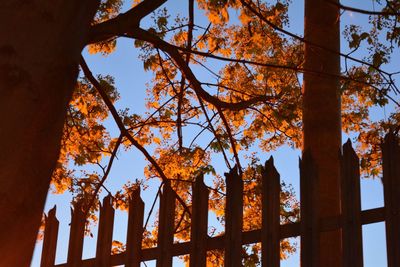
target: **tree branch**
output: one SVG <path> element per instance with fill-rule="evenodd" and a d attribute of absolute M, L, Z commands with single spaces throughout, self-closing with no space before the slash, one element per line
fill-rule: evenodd
<path fill-rule="evenodd" d="M 389 16 L 400 16 L 400 13 L 398 12 L 380 11 L 373 11 L 356 8 L 348 6 L 338 3 L 329 0 L 325 0 L 329 3 L 338 7 L 343 10 L 354 12 L 367 15 Z"/>
<path fill-rule="evenodd" d="M 170 44 L 161 39 L 145 30 L 139 28 L 127 34 L 127 36 L 145 41 L 151 43 L 154 47 L 162 50 L 168 54 L 175 62 L 181 71 L 190 82 L 190 84 L 193 89 L 202 99 L 216 107 L 232 110 L 242 110 L 257 103 L 261 102 L 265 102 L 271 99 L 271 97 L 263 95 L 259 95 L 247 100 L 232 103 L 223 101 L 216 97 L 211 95 L 206 91 L 202 88 L 201 84 L 185 61 L 183 57 L 179 52 L 176 46 Z"/>
<path fill-rule="evenodd" d="M 143 18 L 158 8 L 168 0 L 145 0 L 128 11 L 119 15 L 114 18 L 98 24 L 91 27 L 90 33 L 89 34 L 88 43 L 95 43 L 101 41 L 107 40 L 116 36 L 122 35 L 130 29 L 139 27 L 140 22 L 142 18 Z"/>
<path fill-rule="evenodd" d="M 156 170 L 160 177 L 164 183 L 168 183 L 168 179 L 161 168 L 156 161 L 144 147 L 136 140 L 134 138 L 125 127 L 120 117 L 119 116 L 117 111 L 113 104 L 100 84 L 97 80 L 93 75 L 87 65 L 83 57 L 81 57 L 80 64 L 85 75 L 88 79 L 93 85 L 99 93 L 107 106 L 118 127 L 120 131 L 122 136 L 126 137 L 131 143 L 133 145 L 140 151 L 141 151 L 146 158 L 152 165 Z M 175 196 L 185 209 L 186 213 L 187 211 L 190 216 L 191 213 L 189 209 L 183 199 L 173 190 Z"/>
<path fill-rule="evenodd" d="M 218 108 L 218 113 L 226 129 L 231 145 L 234 156 L 236 163 L 237 169 L 238 167 L 239 175 L 241 176 L 243 175 L 243 171 L 241 166 L 238 154 L 236 147 L 236 142 L 234 138 L 233 137 L 232 132 L 230 128 L 230 126 L 224 114 L 222 109 Z"/>
<path fill-rule="evenodd" d="M 99 193 L 100 189 L 104 184 L 104 183 L 108 177 L 109 174 L 111 170 L 113 162 L 116 157 L 119 147 L 122 142 L 122 138 L 123 138 L 122 134 L 119 136 L 114 148 L 110 157 L 109 164 L 107 165 L 107 169 L 105 170 L 102 178 L 98 185 L 97 185 L 90 201 L 88 203 L 90 204 L 86 207 L 85 214 L 85 218 L 88 213 L 93 205 L 96 199 L 96 195 Z"/>

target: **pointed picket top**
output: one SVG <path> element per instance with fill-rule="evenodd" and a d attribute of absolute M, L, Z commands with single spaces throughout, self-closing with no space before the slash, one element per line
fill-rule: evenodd
<path fill-rule="evenodd" d="M 241 176 L 239 175 L 237 166 L 235 165 L 229 172 L 225 173 L 224 174 L 226 181 L 226 186 L 228 191 L 228 187 L 230 187 L 231 191 L 234 195 L 238 194 L 238 191 L 243 190 L 243 182 Z"/>
<path fill-rule="evenodd" d="M 312 156 L 310 150 L 307 150 L 303 152 L 301 156 L 300 155 L 298 159 L 299 161 L 299 166 L 300 172 L 306 169 L 313 170 L 315 169 L 313 165 Z"/>
<path fill-rule="evenodd" d="M 79 200 L 77 201 L 71 205 L 70 209 L 71 213 L 71 221 L 74 214 L 80 213 L 78 212 L 83 213 L 83 200 Z"/>
<path fill-rule="evenodd" d="M 343 151 L 342 156 L 343 160 L 345 158 L 352 161 L 357 162 L 359 162 L 359 159 L 352 145 L 350 138 L 349 138 L 345 144 L 343 146 Z"/>
<path fill-rule="evenodd" d="M 267 159 L 264 165 L 264 171 L 268 171 L 267 170 L 271 171 L 275 173 L 276 172 L 277 174 L 277 171 L 274 164 L 274 160 L 273 156 L 270 156 L 268 160 Z"/>
<path fill-rule="evenodd" d="M 224 173 L 225 178 L 228 179 L 232 177 L 238 176 L 238 169 L 236 164 L 234 167 L 229 170 L 229 172 Z"/>
<path fill-rule="evenodd" d="M 56 216 L 56 212 L 57 208 L 55 204 L 53 207 L 53 208 L 48 211 L 47 215 L 45 214 L 44 213 L 45 217 L 45 222 L 46 228 L 48 223 L 50 224 L 54 224 L 56 222 L 58 223 L 59 222 Z"/>
<path fill-rule="evenodd" d="M 138 200 L 142 200 L 141 197 L 141 189 L 139 185 L 138 187 L 137 187 L 131 192 L 129 196 L 130 202 L 133 202 Z"/>
<path fill-rule="evenodd" d="M 271 177 L 276 178 L 277 176 L 279 180 L 280 176 L 274 164 L 274 160 L 273 156 L 269 156 L 271 157 L 265 162 L 264 168 L 264 172 L 267 174 L 271 175 Z"/>
<path fill-rule="evenodd" d="M 265 169 L 271 168 L 275 168 L 274 163 L 274 159 L 272 155 L 271 155 L 269 159 L 265 162 Z"/>
<path fill-rule="evenodd" d="M 352 142 L 350 138 L 347 138 L 347 140 L 344 145 L 348 145 L 352 146 Z"/>
<path fill-rule="evenodd" d="M 235 165 L 228 173 L 224 173 L 224 175 L 226 179 L 226 184 L 227 190 L 228 192 L 228 186 L 230 190 L 231 189 L 232 194 L 236 195 L 237 194 L 243 190 L 243 182 L 241 176 L 239 175 L 237 166 Z"/>
<path fill-rule="evenodd" d="M 349 137 L 345 143 L 344 143 L 342 147 L 343 149 L 343 155 L 345 151 L 350 154 L 352 154 L 356 155 L 356 153 L 353 147 L 353 146 L 352 142 L 350 138 Z"/>
<path fill-rule="evenodd" d="M 207 187 L 206 186 L 204 182 L 204 174 L 202 173 L 198 175 L 197 175 L 194 182 L 195 183 L 193 184 L 199 188 Z"/>
<path fill-rule="evenodd" d="M 107 205 L 108 206 L 112 206 L 112 201 L 113 203 L 112 199 L 112 195 L 110 193 L 105 197 L 103 199 L 103 207 Z"/>
<path fill-rule="evenodd" d="M 343 151 L 344 154 L 344 151 L 348 151 L 351 150 L 355 151 L 354 150 L 352 146 L 352 143 L 350 138 L 349 137 L 345 143 L 344 143 L 342 147 Z"/>
<path fill-rule="evenodd" d="M 52 209 L 49 210 L 47 215 L 46 218 L 56 218 L 56 212 L 57 208 L 55 204 Z"/>

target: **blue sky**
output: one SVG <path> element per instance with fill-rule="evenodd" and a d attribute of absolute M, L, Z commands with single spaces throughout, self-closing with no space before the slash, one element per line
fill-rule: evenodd
<path fill-rule="evenodd" d="M 109 74 L 115 77 L 116 85 L 121 95 L 121 100 L 116 103 L 117 108 L 122 109 L 129 107 L 133 113 L 143 114 L 146 110 L 144 104 L 146 83 L 150 81 L 152 74 L 143 70 L 143 64 L 138 58 L 138 50 L 134 48 L 133 41 L 128 39 L 119 39 L 116 52 L 106 57 L 98 56 L 90 56 L 85 53 L 88 64 L 94 74 Z M 126 152 L 121 151 L 106 183 L 107 187 L 113 192 L 119 190 L 126 181 L 144 177 L 143 168 L 147 163 L 142 155 L 134 150 Z M 380 223 L 363 227 L 365 267 L 386 267 L 385 250 L 384 225 Z M 294 150 L 288 147 L 283 147 L 271 153 L 261 153 L 257 156 L 264 162 L 270 155 L 274 156 L 276 166 L 281 175 L 282 180 L 293 186 L 297 196 L 299 196 L 299 184 L 298 159 L 300 154 L 300 150 Z M 56 263 L 62 263 L 66 261 L 69 231 L 71 195 L 67 193 L 62 195 L 49 195 L 45 210 L 47 211 L 57 204 L 57 216 L 60 221 L 60 228 Z M 368 209 L 383 206 L 382 183 L 377 179 L 364 179 L 361 184 L 362 192 L 362 209 Z M 303 25 L 303 1 L 293 0 L 290 11 L 291 31 L 301 34 Z M 113 239 L 124 242 L 125 238 L 127 217 L 125 212 L 116 211 L 116 215 Z M 149 188 L 142 194 L 146 204 L 145 214 L 147 214 L 158 187 L 158 181 L 149 181 Z M 84 258 L 94 258 L 97 227 L 93 228 L 94 237 L 85 237 L 84 252 Z M 367 16 L 347 12 L 341 17 L 344 23 L 350 22 L 367 24 Z M 299 255 L 297 254 L 282 262 L 282 267 L 299 267 Z M 40 261 L 41 242 L 39 242 L 33 259 L 32 266 L 37 267 Z M 118 133 L 112 121 L 107 121 L 107 125 L 115 137 Z M 166 4 L 177 10 L 186 6 L 179 6 L 178 2 L 169 0 L 172 4 Z M 344 1 L 343 4 L 360 6 L 359 1 Z M 371 10 L 371 1 L 363 1 L 363 7 Z M 383 110 L 375 110 L 375 116 L 379 117 L 383 116 Z M 216 167 L 219 172 L 227 171 L 223 165 Z M 177 262 L 175 266 L 180 266 Z"/>

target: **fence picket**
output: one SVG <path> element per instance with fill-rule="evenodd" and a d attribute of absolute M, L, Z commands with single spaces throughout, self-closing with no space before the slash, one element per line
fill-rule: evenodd
<path fill-rule="evenodd" d="M 67 267 L 77 267 L 81 266 L 82 255 L 83 251 L 83 246 L 85 227 L 86 220 L 84 211 L 82 207 L 82 202 L 77 202 L 71 210 L 71 222 L 69 242 L 68 250 L 67 263 Z"/>
<path fill-rule="evenodd" d="M 157 267 L 172 267 L 172 255 L 171 251 L 173 244 L 174 237 L 174 233 L 175 217 L 174 219 L 175 211 L 175 198 L 171 187 L 168 181 L 164 184 L 160 199 L 159 223 L 158 240 L 158 248 Z"/>
<path fill-rule="evenodd" d="M 383 151 L 383 175 L 384 193 L 385 211 L 386 233 L 387 251 L 388 267 L 396 267 L 400 266 L 400 148 L 398 139 L 392 132 L 386 135 L 382 149 Z"/>
<path fill-rule="evenodd" d="M 342 214 L 343 225 L 342 227 L 343 249 L 343 261 L 344 267 L 363 267 L 362 229 L 361 218 L 361 206 L 360 183 L 359 159 L 352 147 L 350 140 L 343 146 L 343 154 L 341 158 L 341 180 Z"/>
<path fill-rule="evenodd" d="M 206 245 L 208 234 L 207 235 L 208 219 L 208 190 L 203 181 L 203 175 L 199 175 L 196 179 L 193 186 L 192 203 L 191 233 L 191 239 L 190 262 L 190 267 L 205 267 L 206 265 L 207 252 Z"/>
<path fill-rule="evenodd" d="M 225 255 L 224 266 L 231 267 L 242 266 L 242 236 L 243 214 L 243 182 L 241 178 L 238 174 L 236 168 L 233 168 L 229 173 L 225 173 L 226 181 L 226 197 L 225 220 Z"/>
<path fill-rule="evenodd" d="M 207 250 L 224 249 L 224 265 L 231 267 L 242 266 L 242 245 L 262 242 L 261 266 L 280 267 L 280 239 L 301 236 L 301 266 L 310 267 L 318 267 L 319 233 L 333 230 L 342 229 L 343 243 L 343 267 L 363 267 L 362 234 L 362 225 L 384 221 L 386 225 L 388 267 L 400 267 L 400 147 L 398 138 L 392 132 L 386 136 L 382 146 L 383 156 L 383 175 L 385 207 L 361 211 L 359 160 L 349 141 L 344 145 L 341 157 L 341 192 L 342 214 L 337 216 L 318 218 L 318 176 L 310 154 L 306 151 L 300 161 L 301 222 L 280 225 L 280 177 L 274 165 L 272 156 L 266 163 L 262 173 L 262 228 L 243 232 L 243 181 L 235 168 L 226 174 L 225 235 L 209 237 L 207 233 L 208 215 L 208 189 L 204 184 L 202 174 L 193 183 L 191 230 L 190 242 L 174 243 L 175 221 L 175 195 L 169 183 L 164 184 L 160 199 L 159 222 L 157 247 L 142 249 L 144 204 L 140 196 L 140 189 L 134 191 L 129 201 L 128 226 L 126 252 L 111 256 L 112 235 L 114 214 L 110 196 L 106 197 L 100 210 L 100 220 L 96 258 L 82 260 L 83 246 L 86 218 L 81 202 L 76 203 L 71 211 L 71 224 L 67 263 L 54 265 L 59 223 L 55 216 L 56 208 L 50 209 L 46 221 L 41 262 L 41 267 L 84 267 L 124 265 L 128 267 L 139 267 L 142 261 L 157 260 L 156 267 L 171 267 L 173 256 L 190 254 L 190 267 L 206 267 Z"/>
<path fill-rule="evenodd" d="M 140 187 L 133 192 L 129 202 L 128 227 L 127 233 L 126 252 L 126 260 L 125 267 L 140 267 L 143 232 L 144 203 L 140 196 Z"/>
<path fill-rule="evenodd" d="M 317 267 L 318 265 L 319 230 L 319 225 L 317 201 L 318 201 L 317 197 L 318 179 L 315 167 L 312 161 L 311 155 L 309 152 L 305 152 L 302 159 L 300 161 L 300 197 L 301 219 L 301 266 L 308 267 Z"/>
<path fill-rule="evenodd" d="M 280 267 L 280 176 L 274 166 L 273 157 L 269 157 L 271 158 L 266 162 L 262 177 L 262 262 L 261 260 L 262 266 L 275 267 Z"/>
<path fill-rule="evenodd" d="M 96 255 L 96 267 L 110 266 L 110 260 L 112 244 L 113 229 L 114 219 L 114 215 L 115 211 L 112 205 L 112 199 L 110 194 L 103 199 L 103 203 L 100 208 L 100 216 L 99 223 L 97 244 Z"/>
<path fill-rule="evenodd" d="M 59 222 L 56 217 L 56 205 L 51 210 L 49 210 L 48 214 L 45 218 L 45 228 L 44 235 L 42 252 L 41 257 L 41 267 L 54 267 L 55 261 L 57 243 L 59 224 Z"/>

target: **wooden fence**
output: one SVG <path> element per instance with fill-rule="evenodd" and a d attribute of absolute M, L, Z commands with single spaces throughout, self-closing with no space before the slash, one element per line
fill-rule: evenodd
<path fill-rule="evenodd" d="M 315 191 L 318 178 L 307 155 L 300 162 L 301 222 L 280 225 L 280 177 L 273 164 L 273 158 L 267 160 L 262 179 L 262 229 L 243 232 L 243 183 L 239 176 L 232 170 L 226 177 L 225 235 L 210 238 L 207 233 L 208 223 L 208 190 L 200 177 L 193 185 L 193 198 L 191 220 L 191 238 L 188 242 L 174 243 L 174 223 L 175 197 L 169 184 L 164 185 L 160 199 L 159 226 L 156 248 L 142 248 L 144 204 L 140 197 L 140 192 L 136 191 L 130 199 L 126 247 L 126 251 L 115 255 L 111 255 L 114 212 L 110 197 L 106 197 L 101 204 L 96 254 L 96 258 L 81 260 L 85 227 L 85 219 L 81 208 L 75 207 L 72 216 L 67 263 L 54 265 L 59 223 L 55 216 L 55 208 L 49 211 L 46 222 L 41 262 L 42 267 L 112 266 L 121 265 L 129 267 L 139 267 L 142 261 L 156 260 L 156 267 L 172 266 L 172 257 L 182 255 L 190 255 L 190 267 L 206 267 L 206 254 L 208 250 L 220 249 L 224 250 L 224 264 L 229 267 L 242 266 L 242 245 L 261 242 L 262 250 L 261 256 L 262 266 L 275 267 L 280 266 L 280 239 L 301 236 L 301 266 L 315 267 L 318 255 L 314 253 L 318 246 L 318 240 L 320 232 L 342 229 L 343 247 L 343 267 L 363 267 L 362 236 L 362 225 L 385 221 L 386 227 L 387 257 L 388 267 L 400 267 L 400 150 L 398 138 L 392 134 L 388 134 L 382 146 L 383 156 L 383 178 L 385 207 L 361 211 L 359 160 L 349 142 L 344 145 L 341 157 L 341 186 L 342 216 L 318 220 L 313 205 L 317 204 Z"/>

